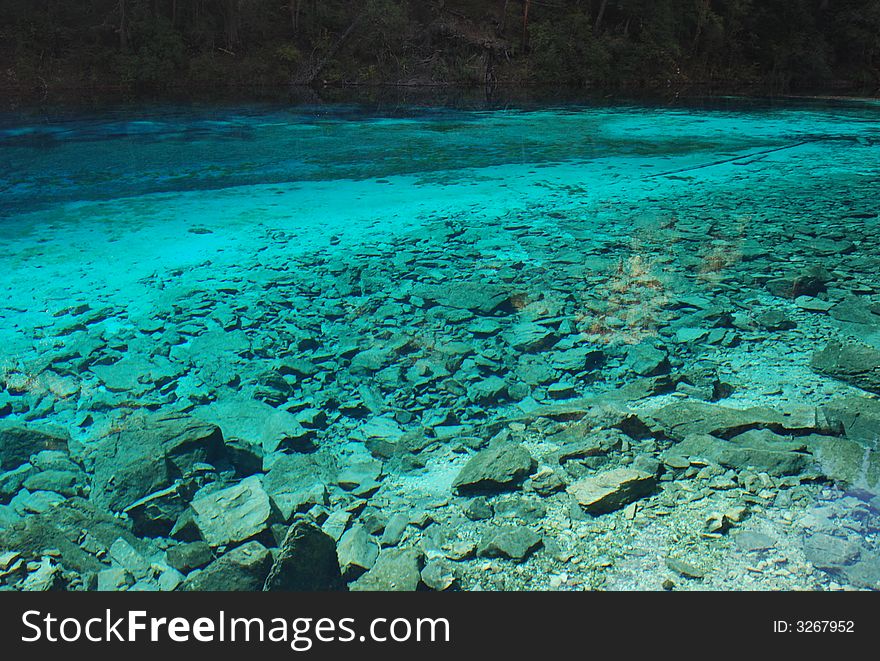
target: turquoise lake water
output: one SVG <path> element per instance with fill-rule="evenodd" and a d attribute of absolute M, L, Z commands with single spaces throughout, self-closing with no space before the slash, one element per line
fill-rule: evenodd
<path fill-rule="evenodd" d="M 661 589 L 797 589 L 880 588 L 880 233 L 880 104 L 870 100 L 749 100 L 729 98 L 700 103 L 547 105 L 497 108 L 235 105 L 148 106 L 0 114 L 0 551 L 12 553 L 0 581 L 17 589 L 173 589 L 262 588 L 213 563 L 244 545 L 278 549 L 290 525 L 314 526 L 337 543 L 339 580 L 316 575 L 312 588 L 386 589 L 387 566 L 421 589 Z M 181 564 L 176 548 L 207 551 L 200 564 Z M 79 532 L 104 522 L 91 539 Z"/>

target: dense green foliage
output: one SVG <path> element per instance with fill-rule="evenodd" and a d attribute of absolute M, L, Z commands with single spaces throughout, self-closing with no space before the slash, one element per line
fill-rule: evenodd
<path fill-rule="evenodd" d="M 0 86 L 9 88 L 221 86 L 248 84 L 309 83 L 469 83 L 504 82 L 618 86 L 667 86 L 691 82 L 758 83 L 780 89 L 845 82 L 875 88 L 880 80 L 880 0 L 75 0 L 0 0 Z"/>

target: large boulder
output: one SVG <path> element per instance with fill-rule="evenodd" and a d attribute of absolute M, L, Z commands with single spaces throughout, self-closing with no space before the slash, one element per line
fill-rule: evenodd
<path fill-rule="evenodd" d="M 880 393 L 880 350 L 869 345 L 858 343 L 843 343 L 836 341 L 832 341 L 822 350 L 814 354 L 812 361 L 812 367 L 815 371 L 840 380 L 867 391 L 876 393 Z"/>
<path fill-rule="evenodd" d="M 187 416 L 149 416 L 133 420 L 124 428 L 106 437 L 97 443 L 87 459 L 94 470 L 91 497 L 96 503 L 119 512 L 141 498 L 170 486 L 174 480 L 189 473 L 196 463 L 213 463 L 222 458 L 225 450 L 221 431 L 218 427 Z"/>
<path fill-rule="evenodd" d="M 453 482 L 453 489 L 460 494 L 482 493 L 516 488 L 536 468 L 536 463 L 527 449 L 518 443 L 495 443 L 489 448 L 476 453 L 465 465 Z"/>

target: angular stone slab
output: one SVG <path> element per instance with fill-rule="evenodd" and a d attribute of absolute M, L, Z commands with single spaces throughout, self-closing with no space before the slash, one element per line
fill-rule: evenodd
<path fill-rule="evenodd" d="M 880 350 L 868 345 L 859 343 L 843 343 L 836 341 L 832 341 L 822 350 L 814 354 L 811 365 L 814 370 L 818 372 L 845 382 L 869 392 L 880 393 Z"/>
<path fill-rule="evenodd" d="M 230 551 L 211 563 L 204 569 L 189 576 L 183 586 L 183 591 L 258 591 L 262 589 L 273 562 L 271 553 L 259 542 L 251 541 Z"/>
<path fill-rule="evenodd" d="M 499 529 L 490 531 L 481 543 L 477 551 L 478 555 L 484 557 L 502 557 L 522 562 L 543 544 L 541 536 L 531 529 L 524 526 L 506 526 Z"/>
<path fill-rule="evenodd" d="M 727 439 L 753 429 L 769 429 L 778 432 L 788 430 L 803 433 L 819 429 L 814 416 L 808 421 L 801 415 L 788 415 L 763 407 L 753 407 L 745 409 L 739 409 L 717 405 L 697 400 L 686 399 L 669 404 L 646 416 L 646 420 L 655 431 L 675 440 L 682 440 L 689 435 L 698 434 L 710 434 L 717 437 Z"/>
<path fill-rule="evenodd" d="M 465 465 L 453 482 L 453 489 L 460 494 L 482 493 L 515 488 L 535 469 L 536 462 L 524 446 L 513 443 L 499 443 L 494 446 L 476 453 Z"/>
<path fill-rule="evenodd" d="M 336 553 L 336 545 L 334 540 L 313 523 L 306 521 L 298 521 L 289 528 L 272 568 L 266 580 L 264 591 L 325 591 L 341 589 L 344 585 Z"/>
<path fill-rule="evenodd" d="M 802 439 L 791 440 L 765 429 L 745 432 L 736 436 L 729 441 L 706 434 L 694 434 L 687 437 L 681 442 L 671 447 L 664 455 L 672 457 L 697 457 L 732 469 L 752 468 L 779 476 L 800 474 L 809 468 L 814 462 L 813 457 L 807 451 L 807 444 Z"/>
<path fill-rule="evenodd" d="M 421 553 L 414 549 L 385 549 L 380 554 L 374 566 L 349 587 L 353 591 L 414 591 L 418 588 L 421 578 L 420 574 L 422 566 L 423 557 Z"/>
<path fill-rule="evenodd" d="M 553 329 L 534 322 L 521 322 L 513 326 L 503 334 L 505 341 L 515 350 L 526 352 L 539 351 L 548 348 L 557 342 L 559 336 Z"/>
<path fill-rule="evenodd" d="M 218 491 L 197 493 L 191 504 L 195 522 L 205 542 L 214 547 L 245 541 L 261 533 L 272 520 L 272 510 L 268 496 L 263 488 L 261 476 L 252 476 L 235 485 Z"/>
<path fill-rule="evenodd" d="M 198 409 L 197 416 L 218 425 L 224 430 L 224 435 L 231 438 L 237 438 L 252 445 L 261 446 L 266 453 L 285 448 L 301 451 L 311 449 L 314 432 L 303 427 L 293 414 L 276 408 L 264 402 L 255 399 L 239 397 L 229 397 Z"/>
<path fill-rule="evenodd" d="M 264 479 L 263 484 L 265 490 L 284 521 L 289 521 L 296 512 L 304 510 L 315 504 L 324 504 L 326 497 L 326 484 L 335 480 L 337 470 L 330 459 L 326 459 L 318 453 L 282 455 L 274 462 Z"/>
<path fill-rule="evenodd" d="M 101 505 L 119 512 L 139 499 L 170 486 L 173 480 L 189 471 L 197 463 L 211 463 L 223 457 L 225 450 L 222 433 L 218 427 L 187 416 L 148 416 L 131 421 L 128 426 L 98 442 L 89 458 L 94 467 L 91 499 Z"/>
<path fill-rule="evenodd" d="M 337 546 L 337 554 L 340 567 L 344 576 L 350 580 L 358 577 L 373 567 L 379 555 L 379 545 L 375 542 L 362 524 L 357 524 L 343 534 Z"/>
<path fill-rule="evenodd" d="M 567 490 L 585 511 L 594 514 L 598 514 L 611 512 L 652 493 L 656 485 L 656 479 L 654 475 L 628 468 L 618 468 L 582 479 L 570 485 Z"/>
<path fill-rule="evenodd" d="M 504 287 L 476 281 L 452 281 L 441 285 L 427 285 L 417 288 L 414 293 L 427 301 L 450 308 L 470 310 L 485 315 L 490 315 L 508 302 L 512 294 Z"/>

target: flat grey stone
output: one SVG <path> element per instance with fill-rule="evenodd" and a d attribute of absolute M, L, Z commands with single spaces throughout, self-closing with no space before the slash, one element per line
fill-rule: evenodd
<path fill-rule="evenodd" d="M 843 343 L 836 341 L 832 341 L 822 350 L 814 354 L 812 361 L 812 368 L 818 372 L 840 380 L 867 391 L 880 394 L 880 350 L 869 345 L 858 343 Z"/>
<path fill-rule="evenodd" d="M 734 534 L 734 540 L 737 547 L 744 552 L 754 552 L 767 550 L 775 546 L 775 540 L 766 534 L 754 531 L 742 531 Z"/>
<path fill-rule="evenodd" d="M 853 564 L 859 558 L 860 552 L 859 546 L 847 540 L 834 536 L 822 533 L 818 533 L 803 539 L 804 552 L 808 560 L 818 569 L 835 571 L 840 569 L 844 566 Z"/>
<path fill-rule="evenodd" d="M 498 529 L 489 531 L 478 548 L 477 554 L 484 557 L 502 557 L 522 562 L 543 544 L 541 536 L 526 526 L 507 526 Z"/>
<path fill-rule="evenodd" d="M 231 487 L 211 492 L 200 491 L 193 499 L 191 507 L 195 515 L 195 522 L 205 542 L 214 547 L 245 541 L 261 533 L 269 525 L 272 514 L 269 498 L 262 486 L 262 476 L 252 476 Z"/>
<path fill-rule="evenodd" d="M 373 539 L 363 524 L 356 524 L 343 534 L 337 545 L 337 554 L 342 573 L 349 580 L 356 578 L 373 567 L 379 554 L 379 546 Z"/>
<path fill-rule="evenodd" d="M 421 578 L 420 573 L 422 565 L 422 554 L 414 549 L 386 549 L 381 551 L 377 560 L 373 567 L 350 586 L 351 591 L 414 591 L 418 588 Z"/>

